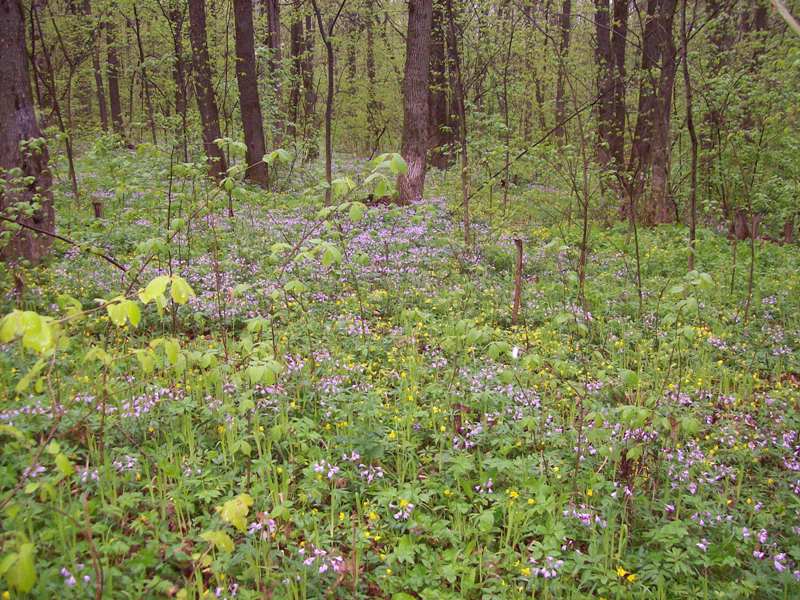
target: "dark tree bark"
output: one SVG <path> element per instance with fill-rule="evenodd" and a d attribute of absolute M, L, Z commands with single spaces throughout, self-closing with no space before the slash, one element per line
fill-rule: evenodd
<path fill-rule="evenodd" d="M 332 163 L 332 123 L 335 85 L 334 76 L 334 52 L 332 36 L 335 26 L 347 0 L 342 0 L 335 16 L 325 25 L 321 11 L 316 0 L 311 0 L 322 40 L 326 50 L 327 82 L 327 88 L 325 118 L 325 174 L 328 185 L 325 196 L 328 203 L 331 199 Z"/>
<path fill-rule="evenodd" d="M 405 69 L 403 84 L 404 118 L 402 141 L 402 154 L 408 166 L 407 173 L 398 177 L 399 199 L 401 203 L 407 203 L 422 198 L 426 171 L 426 157 L 428 141 L 428 79 L 431 48 L 432 4 L 431 0 L 409 0 L 409 6 Z"/>
<path fill-rule="evenodd" d="M 107 61 L 107 74 L 112 125 L 114 132 L 120 135 L 124 135 L 124 124 L 123 119 L 119 83 L 119 62 L 114 34 L 114 28 L 113 21 L 110 19 L 103 24 L 106 31 Z"/>
<path fill-rule="evenodd" d="M 300 14 L 291 22 L 290 33 L 291 79 L 290 108 L 290 117 L 289 132 L 296 140 L 298 127 L 300 123 L 300 119 L 303 114 L 301 104 L 301 93 L 303 70 L 302 64 L 304 48 L 303 25 L 303 19 Z"/>
<path fill-rule="evenodd" d="M 653 223 L 672 223 L 676 216 L 675 205 L 671 197 L 669 187 L 669 177 L 671 157 L 671 127 L 672 99 L 677 67 L 676 50 L 673 32 L 673 25 L 677 4 L 677 0 L 661 0 L 658 17 L 658 35 L 661 58 L 661 69 L 658 86 L 658 91 L 653 136 L 652 196 L 648 213 Z"/>
<path fill-rule="evenodd" d="M 186 64 L 183 51 L 183 28 L 186 14 L 183 4 L 179 2 L 165 14 L 170 26 L 173 43 L 173 62 L 172 75 L 175 88 L 175 113 L 181 117 L 180 131 L 176 132 L 180 139 L 184 161 L 188 162 L 189 158 L 188 151 L 188 106 L 187 97 L 188 97 Z"/>
<path fill-rule="evenodd" d="M 319 151 L 315 134 L 318 127 L 318 120 L 316 114 L 317 95 L 314 85 L 314 50 L 315 42 L 313 17 L 309 14 L 305 16 L 303 51 L 301 62 L 304 116 L 304 127 L 310 127 L 315 131 L 308 148 L 306 158 L 308 160 L 312 160 L 318 157 Z"/>
<path fill-rule="evenodd" d="M 145 56 L 143 44 L 141 36 L 141 24 L 139 19 L 137 6 L 134 1 L 133 6 L 134 19 L 133 26 L 137 46 L 141 80 L 144 96 L 149 126 L 151 131 L 152 141 L 155 146 L 157 143 L 156 126 L 149 81 L 145 63 Z"/>
<path fill-rule="evenodd" d="M 373 150 L 377 151 L 380 136 L 379 125 L 379 115 L 381 107 L 377 99 L 376 90 L 376 68 L 374 48 L 374 25 L 375 17 L 373 13 L 374 9 L 374 0 L 368 0 L 366 11 L 366 67 L 368 83 L 368 89 L 367 120 L 371 141 L 374 145 Z"/>
<path fill-rule="evenodd" d="M 280 5 L 279 0 L 261 0 L 267 16 L 267 30 L 264 43 L 269 50 L 269 57 L 267 63 L 269 79 L 273 89 L 276 105 L 282 112 L 283 108 L 281 77 L 282 54 L 280 20 Z M 276 137 L 276 145 L 280 145 L 285 125 L 283 119 L 283 111 L 275 123 Z"/>
<path fill-rule="evenodd" d="M 235 26 L 235 43 L 237 60 L 236 75 L 240 98 L 240 109 L 245 139 L 247 168 L 245 176 L 253 182 L 263 186 L 268 186 L 267 166 L 262 160 L 266 153 L 262 114 L 259 97 L 255 58 L 253 17 L 251 0 L 234 0 Z"/>
<path fill-rule="evenodd" d="M 687 0 L 682 0 L 681 7 L 681 47 L 687 127 L 690 136 L 691 148 L 689 216 L 689 246 L 688 269 L 693 270 L 695 266 L 696 228 L 697 215 L 696 206 L 697 176 L 698 146 L 698 138 L 695 129 L 693 111 L 693 93 L 688 60 L 688 45 L 689 35 L 687 23 Z"/>
<path fill-rule="evenodd" d="M 206 27 L 205 0 L 189 0 L 190 37 L 193 55 L 195 91 L 203 128 L 203 143 L 208 162 L 209 174 L 216 179 L 221 179 L 225 174 L 227 170 L 226 160 L 221 150 L 217 145 L 214 140 L 221 137 L 217 104 L 214 95 L 212 80 L 212 75 L 207 46 Z"/>
<path fill-rule="evenodd" d="M 562 9 L 559 18 L 560 38 L 558 60 L 558 72 L 556 86 L 555 111 L 555 118 L 557 126 L 554 133 L 558 138 L 563 138 L 565 133 L 564 127 L 560 125 L 564 119 L 565 113 L 565 79 L 567 75 L 566 63 L 570 42 L 571 18 L 571 0 L 563 0 Z"/>
<path fill-rule="evenodd" d="M 459 55 L 456 21 L 452 0 L 446 0 L 447 19 L 448 23 L 447 30 L 447 41 L 452 60 L 451 67 L 451 83 L 455 108 L 459 123 L 458 136 L 460 151 L 460 167 L 462 202 L 464 238 L 465 244 L 469 245 L 471 240 L 470 205 L 470 182 L 467 139 L 467 129 L 465 99 L 460 54 Z"/>
<path fill-rule="evenodd" d="M 597 106 L 597 134 L 598 138 L 597 157 L 598 163 L 603 167 L 607 167 L 611 161 L 609 147 L 609 136 L 612 118 L 613 71 L 613 58 L 611 48 L 611 28 L 610 5 L 608 0 L 595 0 L 595 33 L 596 37 L 595 58 L 598 69 L 598 80 L 597 84 L 599 100 Z"/>
<path fill-rule="evenodd" d="M 48 155 L 46 146 L 21 148 L 19 143 L 41 137 L 34 110 L 27 62 L 23 12 L 21 0 L 0 0 L 0 82 L 0 162 L 0 216 L 48 232 L 54 232 L 54 212 L 50 190 L 51 175 L 48 169 Z M 48 252 L 53 239 L 46 235 L 34 235 L 33 230 L 23 228 L 0 236 L 0 259 L 11 261 L 25 259 L 35 263 L 40 261 Z M 12 169 L 20 169 L 22 177 L 31 177 L 31 182 L 14 180 L 11 173 Z M 32 216 L 22 216 L 20 209 L 27 204 L 33 205 L 34 209 Z"/>
<path fill-rule="evenodd" d="M 102 129 L 107 132 L 109 128 L 108 112 L 100 60 L 100 37 L 97 33 L 97 29 L 93 27 L 92 42 L 92 64 L 96 87 L 96 95 Z M 83 5 L 84 13 L 87 17 L 91 17 L 91 0 L 84 0 Z"/>
<path fill-rule="evenodd" d="M 450 164 L 450 158 L 447 147 L 453 142 L 448 126 L 447 73 L 445 58 L 445 10 L 440 0 L 434 0 L 432 22 L 432 36 L 430 66 L 429 105 L 429 143 L 431 165 L 444 170 Z"/>
<path fill-rule="evenodd" d="M 610 46 L 613 59 L 613 83 L 611 105 L 611 123 L 608 135 L 609 154 L 618 169 L 622 169 L 624 164 L 624 139 L 626 112 L 625 102 L 626 82 L 625 56 L 627 41 L 629 0 L 613 0 L 613 22 Z"/>
<path fill-rule="evenodd" d="M 674 217 L 674 208 L 668 195 L 668 175 L 670 152 L 669 128 L 671 115 L 671 99 L 677 65 L 675 44 L 672 30 L 677 0 L 648 0 L 643 39 L 638 113 L 628 169 L 631 180 L 627 206 L 623 206 L 623 215 L 630 218 L 638 199 L 643 194 L 648 175 L 652 175 L 653 197 L 647 208 L 645 216 L 647 223 L 671 222 Z"/>

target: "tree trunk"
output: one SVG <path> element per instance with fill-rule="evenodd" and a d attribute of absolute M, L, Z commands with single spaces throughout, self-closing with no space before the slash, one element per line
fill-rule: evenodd
<path fill-rule="evenodd" d="M 426 169 L 426 159 L 428 136 L 428 80 L 431 49 L 432 0 L 409 0 L 409 6 L 405 69 L 403 85 L 404 120 L 402 138 L 402 154 L 408 166 L 407 173 L 398 177 L 399 202 L 404 203 L 422 199 Z"/>
<path fill-rule="evenodd" d="M 595 61 L 598 69 L 597 86 L 599 100 L 597 106 L 597 161 L 604 168 L 608 166 L 611 161 L 609 140 L 612 118 L 613 85 L 614 80 L 613 76 L 614 62 L 611 49 L 611 31 L 610 6 L 608 0 L 595 0 L 595 32 L 596 36 Z"/>
<path fill-rule="evenodd" d="M 100 37 L 97 33 L 97 29 L 93 25 L 92 44 L 92 64 L 96 87 L 96 95 L 102 129 L 107 132 L 109 128 L 108 113 L 100 61 Z M 84 13 L 87 17 L 91 17 L 91 0 L 84 0 L 83 5 Z"/>
<path fill-rule="evenodd" d="M 645 184 L 652 167 L 653 140 L 658 116 L 658 82 L 654 72 L 660 59 L 659 17 L 657 15 L 662 0 L 648 0 L 644 26 L 643 41 L 641 47 L 640 82 L 637 117 L 631 149 L 631 155 L 628 165 L 630 187 L 627 202 L 622 208 L 622 216 L 630 219 L 645 188 Z"/>
<path fill-rule="evenodd" d="M 460 55 L 458 50 L 456 24 L 452 0 L 447 0 L 446 4 L 448 24 L 448 45 L 450 49 L 452 60 L 452 69 L 451 82 L 453 91 L 455 107 L 459 124 L 458 135 L 460 150 L 460 166 L 462 201 L 464 240 L 466 245 L 470 244 L 471 237 L 470 210 L 469 202 L 470 198 L 470 181 L 468 157 L 466 112 Z"/>
<path fill-rule="evenodd" d="M 374 9 L 374 0 L 368 0 L 366 19 L 366 67 L 368 83 L 368 93 L 367 116 L 368 128 L 372 144 L 374 144 L 374 151 L 377 151 L 380 136 L 379 125 L 379 115 L 381 108 L 376 96 L 376 68 L 374 46 L 374 32 L 373 30 L 375 18 L 373 13 Z"/>
<path fill-rule="evenodd" d="M 314 28 L 312 15 L 306 15 L 303 36 L 304 41 L 302 59 L 301 63 L 304 113 L 304 129 L 310 125 L 314 131 L 313 136 L 306 155 L 306 160 L 312 160 L 318 157 L 319 153 L 316 136 L 318 125 L 316 114 L 316 105 L 317 97 L 314 85 Z"/>
<path fill-rule="evenodd" d="M 435 0 L 433 6 L 431 56 L 430 62 L 429 111 L 429 140 L 428 145 L 431 152 L 431 165 L 444 170 L 450 163 L 449 146 L 452 142 L 452 137 L 448 129 L 447 80 L 445 57 L 445 12 L 441 0 Z"/>
<path fill-rule="evenodd" d="M 556 128 L 555 133 L 557 137 L 563 138 L 565 134 L 565 129 L 561 124 L 565 116 L 565 79 L 567 75 L 566 61 L 569 50 L 570 40 L 571 18 L 571 0 L 563 0 L 562 9 L 559 19 L 560 35 L 561 33 L 558 58 L 558 72 L 556 86 L 555 111 Z"/>
<path fill-rule="evenodd" d="M 624 139 L 626 112 L 625 99 L 626 81 L 625 57 L 627 41 L 629 0 L 613 0 L 613 21 L 610 45 L 613 62 L 613 84 L 611 104 L 611 121 L 608 140 L 610 157 L 614 162 L 618 171 L 624 167 Z"/>
<path fill-rule="evenodd" d="M 156 127 L 149 82 L 145 62 L 145 56 L 141 34 L 141 26 L 138 14 L 137 5 L 134 1 L 133 5 L 134 19 L 134 31 L 137 44 L 139 62 L 141 79 L 145 100 L 149 126 L 151 131 L 152 141 L 155 146 L 157 144 Z"/>
<path fill-rule="evenodd" d="M 258 185 L 268 186 L 267 164 L 262 161 L 266 153 L 262 114 L 259 97 L 255 58 L 253 17 L 251 0 L 234 0 L 235 26 L 235 43 L 237 60 L 236 75 L 240 98 L 240 108 L 245 140 L 247 169 L 244 176 Z"/>
<path fill-rule="evenodd" d="M 660 49 L 661 62 L 653 136 L 653 155 L 652 194 L 649 213 L 652 223 L 672 223 L 676 215 L 675 206 L 670 194 L 669 181 L 671 150 L 671 126 L 672 98 L 677 67 L 675 42 L 673 32 L 673 26 L 677 0 L 661 0 L 657 16 L 658 30 L 658 41 Z"/>
<path fill-rule="evenodd" d="M 279 0 L 262 0 L 263 6 L 267 16 L 267 32 L 265 42 L 266 47 L 269 48 L 268 69 L 268 76 L 273 89 L 276 106 L 282 111 L 283 104 L 282 97 L 281 72 L 282 58 L 280 20 L 280 5 Z M 275 144 L 280 145 L 285 125 L 282 117 L 275 122 L 276 137 Z"/>
<path fill-rule="evenodd" d="M 301 91 L 303 71 L 303 64 L 302 66 L 304 48 L 303 27 L 303 17 L 299 15 L 291 22 L 290 34 L 291 78 L 290 109 L 290 118 L 289 131 L 296 141 L 297 131 L 301 117 L 303 113 L 301 107 Z"/>
<path fill-rule="evenodd" d="M 0 132 L 0 170 L 4 171 L 4 182 L 0 189 L 0 216 L 48 232 L 54 232 L 54 213 L 50 189 L 51 177 L 48 167 L 48 153 L 45 144 L 20 148 L 21 142 L 41 137 L 34 110 L 28 70 L 22 5 L 20 0 L 0 0 L 0 69 Z M 45 235 L 34 235 L 33 230 L 23 228 L 16 231 L 0 234 L 0 259 L 11 261 L 22 259 L 37 263 L 47 254 L 53 239 Z M 20 169 L 23 178 L 31 177 L 30 181 L 13 181 L 9 174 L 11 169 Z M 32 216 L 23 216 L 26 203 L 34 206 Z"/>
<path fill-rule="evenodd" d="M 124 130 L 119 83 L 119 63 L 114 33 L 114 28 L 113 21 L 109 19 L 104 24 L 106 32 L 107 60 L 107 74 L 112 125 L 114 132 L 124 137 Z"/>
<path fill-rule="evenodd" d="M 181 141 L 184 162 L 189 162 L 188 149 L 188 108 L 187 95 L 188 97 L 186 66 L 183 54 L 183 26 L 185 18 L 185 12 L 182 5 L 171 10 L 168 15 L 173 39 L 173 47 L 174 59 L 172 72 L 175 88 L 175 110 L 181 119 L 181 127 L 178 135 Z"/>
<path fill-rule="evenodd" d="M 221 150 L 214 141 L 221 137 L 219 122 L 219 115 L 213 89 L 212 76 L 207 46 L 206 27 L 205 0 L 189 0 L 190 37 L 193 55 L 195 91 L 203 128 L 203 143 L 208 162 L 209 175 L 220 180 L 225 174 L 227 170 L 226 160 Z"/>
<path fill-rule="evenodd" d="M 687 0 L 682 0 L 681 9 L 681 46 L 687 127 L 690 136 L 691 148 L 689 218 L 689 247 L 688 270 L 695 270 L 696 229 L 697 213 L 696 208 L 698 141 L 694 123 L 693 108 L 693 95 L 688 60 L 688 44 L 689 34 L 687 28 Z"/>

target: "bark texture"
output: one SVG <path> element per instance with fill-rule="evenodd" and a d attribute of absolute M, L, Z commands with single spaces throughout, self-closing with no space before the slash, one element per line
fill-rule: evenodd
<path fill-rule="evenodd" d="M 52 233 L 54 229 L 54 212 L 50 190 L 51 175 L 48 169 L 48 155 L 46 146 L 42 144 L 38 150 L 20 148 L 20 143 L 41 136 L 34 109 L 27 63 L 23 13 L 20 0 L 0 0 L 0 82 L 0 131 L 0 172 L 2 176 L 0 191 L 0 216 Z M 0 256 L 3 260 L 14 261 L 25 258 L 34 263 L 38 262 L 47 254 L 52 243 L 52 238 L 23 228 L 11 232 L 10 240 L 5 233 L 0 239 Z M 19 209 L 26 208 L 25 204 L 32 204 L 35 210 L 31 216 L 21 216 Z M 30 183 L 20 181 L 20 176 L 33 178 Z"/>
<path fill-rule="evenodd" d="M 420 199 L 423 194 L 426 169 L 426 161 L 428 134 L 428 98 L 429 66 L 431 50 L 432 0 L 409 0 L 408 28 L 406 42 L 406 58 L 403 83 L 404 121 L 402 139 L 402 154 L 408 166 L 408 172 L 398 178 L 399 199 L 402 204 Z"/>
<path fill-rule="evenodd" d="M 251 0 L 234 0 L 235 25 L 236 67 L 236 75 L 240 98 L 240 109 L 245 139 L 247 168 L 245 177 L 257 184 L 264 186 L 268 185 L 267 165 L 262 160 L 266 153 L 262 113 L 259 99 L 255 60 L 253 14 Z"/>
<path fill-rule="evenodd" d="M 193 56 L 195 91 L 202 123 L 204 148 L 208 161 L 209 174 L 214 178 L 221 179 L 227 171 L 225 158 L 221 150 L 213 140 L 221 138 L 218 109 L 214 95 L 211 70 L 207 45 L 206 30 L 205 0 L 189 0 L 190 36 Z"/>

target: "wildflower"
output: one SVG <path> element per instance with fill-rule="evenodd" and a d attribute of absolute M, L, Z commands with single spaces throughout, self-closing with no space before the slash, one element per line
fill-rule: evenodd
<path fill-rule="evenodd" d="M 758 538 L 759 543 L 764 544 L 767 542 L 768 538 L 768 533 L 766 529 L 761 529 L 758 534 Z"/>
<path fill-rule="evenodd" d="M 558 576 L 558 570 L 564 565 L 564 561 L 559 559 L 555 559 L 551 556 L 546 556 L 543 566 L 535 566 L 532 572 L 534 576 L 541 577 L 545 579 L 552 579 Z M 534 565 L 538 565 L 538 560 L 532 559 L 529 561 Z"/>
<path fill-rule="evenodd" d="M 786 553 L 780 553 L 775 556 L 773 560 L 773 564 L 775 569 L 779 574 L 786 570 L 786 565 L 783 563 L 786 559 Z"/>
<path fill-rule="evenodd" d="M 703 552 L 706 552 L 709 544 L 708 540 L 706 538 L 702 538 L 700 542 L 695 545 Z"/>
<path fill-rule="evenodd" d="M 408 520 L 413 512 L 415 505 L 404 499 L 400 499 L 398 506 L 399 510 L 393 515 L 395 520 Z"/>

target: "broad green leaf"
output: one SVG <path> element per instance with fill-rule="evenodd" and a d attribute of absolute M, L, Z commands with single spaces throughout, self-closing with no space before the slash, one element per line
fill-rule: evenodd
<path fill-rule="evenodd" d="M 169 277 L 165 275 L 162 275 L 155 278 L 146 286 L 144 290 L 139 292 L 139 299 L 145 304 L 146 304 L 160 296 L 163 296 L 166 290 L 167 285 L 169 281 Z"/>
<path fill-rule="evenodd" d="M 200 536 L 202 539 L 223 552 L 228 553 L 232 553 L 235 547 L 233 541 L 228 534 L 223 531 L 214 530 L 203 532 Z"/>
<path fill-rule="evenodd" d="M 240 494 L 231 500 L 225 502 L 221 507 L 217 507 L 218 512 L 224 521 L 232 525 L 239 531 L 244 532 L 247 526 L 246 517 L 253 502 L 252 497 L 247 494 Z"/>
<path fill-rule="evenodd" d="M 195 295 L 194 292 L 186 280 L 179 276 L 173 276 L 171 288 L 171 297 L 176 303 L 182 305 L 187 303 L 190 297 Z"/>
<path fill-rule="evenodd" d="M 390 167 L 393 174 L 398 175 L 402 174 L 406 174 L 408 170 L 407 164 L 403 158 L 400 154 L 393 154 L 390 161 Z"/>
<path fill-rule="evenodd" d="M 68 457 L 62 453 L 58 453 L 55 458 L 55 463 L 58 469 L 62 474 L 63 476 L 67 477 L 73 474 L 75 471 L 74 467 Z"/>
<path fill-rule="evenodd" d="M 35 584 L 37 577 L 34 560 L 35 548 L 32 543 L 23 543 L 20 546 L 15 559 L 7 568 L 5 576 L 9 586 L 20 592 L 25 593 L 30 592 Z"/>

